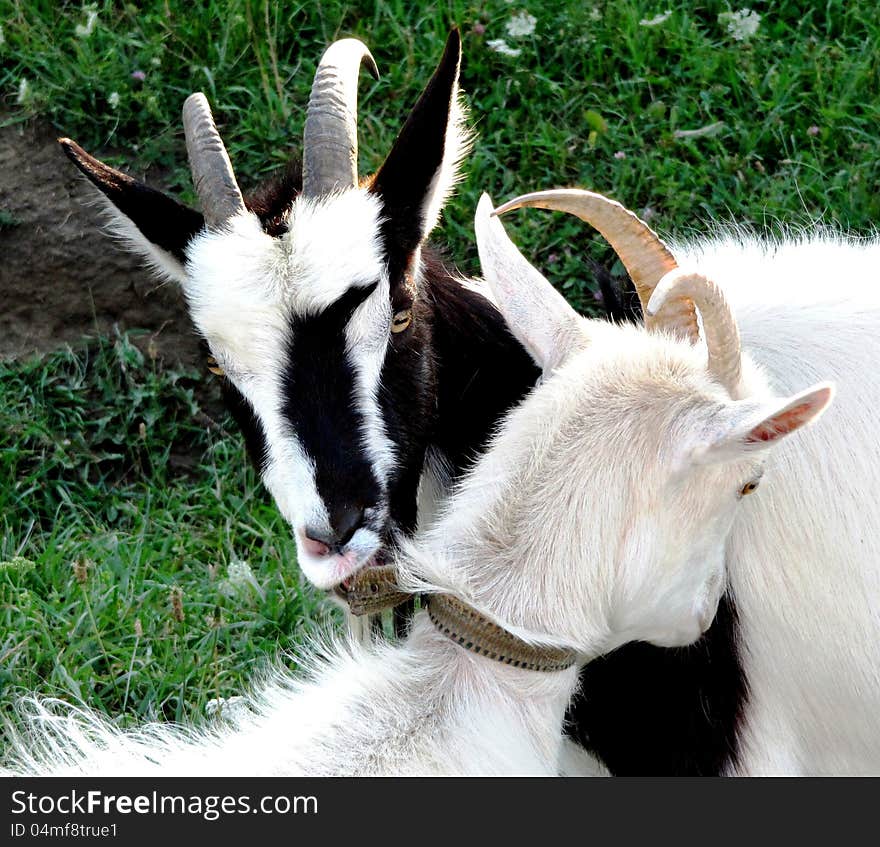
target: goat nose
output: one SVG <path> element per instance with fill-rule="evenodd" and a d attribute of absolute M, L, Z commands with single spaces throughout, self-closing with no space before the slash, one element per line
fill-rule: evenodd
<path fill-rule="evenodd" d="M 330 514 L 331 526 L 330 530 L 322 530 L 307 525 L 302 532 L 304 547 L 311 554 L 317 556 L 326 556 L 332 551 L 339 552 L 348 542 L 363 522 L 364 510 L 362 506 L 344 505 L 332 509 Z"/>
<path fill-rule="evenodd" d="M 347 544 L 357 530 L 362 525 L 364 517 L 364 510 L 362 506 L 350 504 L 346 504 L 332 508 L 330 516 L 331 523 L 336 536 L 336 545 L 341 547 Z"/>

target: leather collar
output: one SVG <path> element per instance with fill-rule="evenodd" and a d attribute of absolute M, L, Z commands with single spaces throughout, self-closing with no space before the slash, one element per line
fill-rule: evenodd
<path fill-rule="evenodd" d="M 468 650 L 514 667 L 543 672 L 564 671 L 576 663 L 577 655 L 574 650 L 529 644 L 491 621 L 475 609 L 452 595 L 446 594 L 435 594 L 427 597 L 427 608 L 430 619 L 442 633 Z"/>

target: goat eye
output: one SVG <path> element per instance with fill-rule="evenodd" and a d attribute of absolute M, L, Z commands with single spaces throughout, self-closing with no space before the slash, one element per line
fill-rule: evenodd
<path fill-rule="evenodd" d="M 408 328 L 412 320 L 412 309 L 405 309 L 394 313 L 392 318 L 391 333 L 399 333 Z"/>
<path fill-rule="evenodd" d="M 750 494 L 754 492 L 758 488 L 759 484 L 759 480 L 754 480 L 745 484 L 740 490 L 740 496 L 745 496 Z"/>
<path fill-rule="evenodd" d="M 224 371 L 218 364 L 214 356 L 210 354 L 207 358 L 207 367 L 210 373 L 219 376 L 224 376 Z"/>

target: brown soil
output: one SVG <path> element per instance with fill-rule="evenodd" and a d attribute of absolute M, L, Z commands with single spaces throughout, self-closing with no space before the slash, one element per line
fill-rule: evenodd
<path fill-rule="evenodd" d="M 158 284 L 142 266 L 140 260 L 128 254 L 105 232 L 99 210 L 93 202 L 94 190 L 67 160 L 56 142 L 56 134 L 48 124 L 38 123 L 0 128 L 0 358 L 19 357 L 81 342 L 84 336 L 110 332 L 113 328 L 150 330 L 146 340 L 165 361 L 203 367 L 195 333 L 188 319 L 180 290 L 172 284 Z"/>

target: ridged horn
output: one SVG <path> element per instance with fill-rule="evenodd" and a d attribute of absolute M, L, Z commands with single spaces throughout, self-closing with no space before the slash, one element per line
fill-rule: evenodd
<path fill-rule="evenodd" d="M 311 91 L 304 131 L 303 156 L 303 197 L 317 197 L 336 190 L 354 187 L 358 182 L 357 95 L 357 80 L 361 64 L 365 64 L 373 76 L 378 79 L 378 68 L 368 48 L 359 39 L 347 38 L 335 42 L 326 49 L 316 71 Z"/>
<path fill-rule="evenodd" d="M 652 327 L 647 315 L 646 307 L 657 284 L 662 277 L 677 267 L 675 258 L 656 233 L 643 221 L 619 203 L 600 194 L 579 189 L 557 189 L 525 194 L 503 204 L 494 211 L 499 215 L 518 208 L 529 207 L 562 211 L 577 216 L 598 230 L 614 250 L 632 279 L 646 316 L 646 326 Z M 696 314 L 692 303 L 679 303 L 682 318 L 681 325 L 697 333 Z"/>
<path fill-rule="evenodd" d="M 187 150 L 195 189 L 201 205 L 206 224 L 213 228 L 219 228 L 230 218 L 245 209 L 243 198 L 237 183 L 229 157 L 215 124 L 207 99 L 202 92 L 190 94 L 183 105 L 183 121 Z"/>
<path fill-rule="evenodd" d="M 665 275 L 658 283 L 647 306 L 646 312 L 662 326 L 673 330 L 677 329 L 680 318 L 674 305 L 685 298 L 696 304 L 700 312 L 708 354 L 708 370 L 728 391 L 732 399 L 742 399 L 741 341 L 735 316 L 717 284 L 703 275 L 675 270 Z"/>

